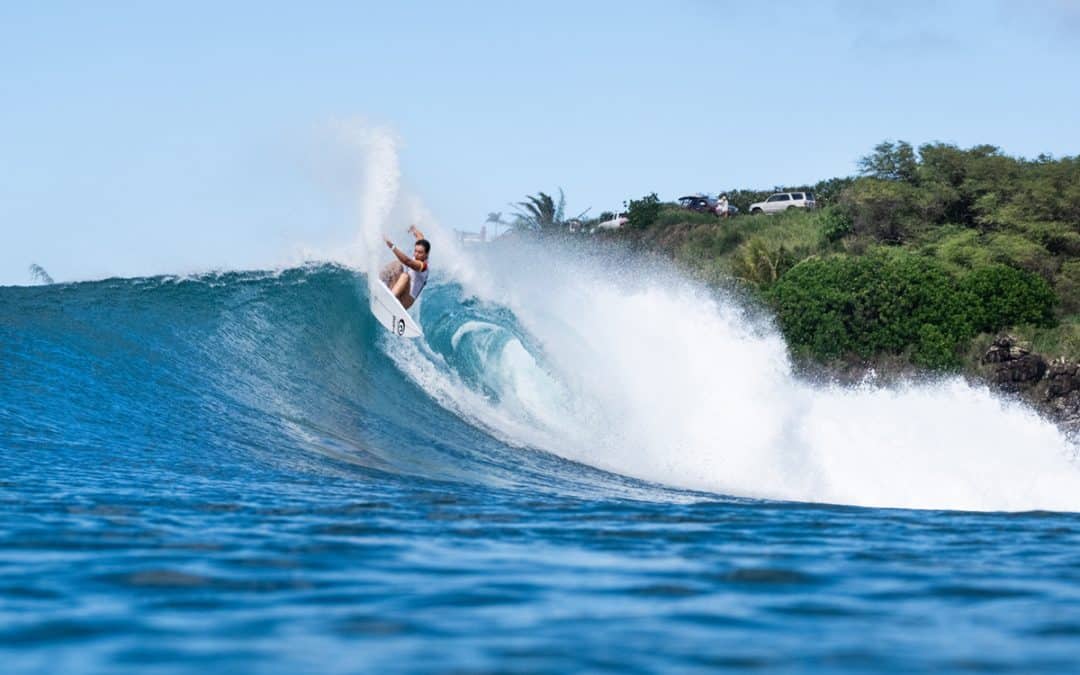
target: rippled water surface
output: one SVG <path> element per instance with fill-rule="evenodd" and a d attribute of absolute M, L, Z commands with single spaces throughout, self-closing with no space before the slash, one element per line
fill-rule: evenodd
<path fill-rule="evenodd" d="M 512 438 L 496 417 L 470 419 L 461 401 L 506 399 L 491 362 L 461 356 L 471 341 L 481 356 L 506 341 L 459 329 L 476 324 L 478 308 L 448 320 L 435 291 L 423 315 L 437 366 L 454 372 L 458 407 L 432 400 L 421 375 L 406 376 L 386 354 L 381 329 L 367 321 L 362 283 L 340 268 L 318 268 L 273 275 L 225 275 L 189 280 L 125 280 L 34 289 L 0 289 L 0 656 L 8 672 L 572 671 L 691 672 L 737 669 L 828 672 L 978 671 L 1075 672 L 1080 659 L 1080 517 L 1076 513 L 908 510 L 783 502 L 668 487 L 565 459 Z M 526 332 L 510 320 L 506 335 Z"/>

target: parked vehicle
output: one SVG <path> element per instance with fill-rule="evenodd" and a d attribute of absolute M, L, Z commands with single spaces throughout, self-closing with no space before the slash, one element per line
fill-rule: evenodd
<path fill-rule="evenodd" d="M 683 208 L 696 212 L 707 213 L 713 212 L 715 205 L 715 201 L 704 195 L 689 195 L 678 198 L 679 205 Z"/>
<path fill-rule="evenodd" d="M 601 222 L 596 225 L 596 229 L 619 229 L 629 222 L 629 219 L 626 213 L 620 213 L 612 218 Z"/>
<path fill-rule="evenodd" d="M 710 213 L 718 216 L 720 215 L 717 211 L 717 200 L 707 195 L 702 194 L 685 196 L 678 198 L 678 202 L 681 207 L 693 211 L 703 213 Z M 728 208 L 728 215 L 733 216 L 739 213 L 739 209 L 735 206 L 729 203 Z"/>
<path fill-rule="evenodd" d="M 764 201 L 755 203 L 750 205 L 750 213 L 755 215 L 764 213 L 768 214 L 795 208 L 816 208 L 816 202 L 811 192 L 786 192 L 774 194 Z"/>

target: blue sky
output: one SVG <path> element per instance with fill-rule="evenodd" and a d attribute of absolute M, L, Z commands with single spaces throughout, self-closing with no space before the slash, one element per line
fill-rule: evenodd
<path fill-rule="evenodd" d="M 530 193 L 565 188 L 569 211 L 616 209 L 623 200 L 653 191 L 668 199 L 690 192 L 798 183 L 854 173 L 856 160 L 883 139 L 995 144 L 1018 156 L 1079 154 L 1080 2 L 771 2 L 578 2 L 225 3 L 3 3 L 0 19 L 0 284 L 29 283 L 28 265 L 36 261 L 59 280 L 275 266 L 300 244 L 333 247 L 355 228 L 355 196 L 328 176 L 336 166 L 325 131 L 338 121 L 359 118 L 394 129 L 399 140 L 402 180 L 444 226 L 477 230 L 485 216 Z"/>

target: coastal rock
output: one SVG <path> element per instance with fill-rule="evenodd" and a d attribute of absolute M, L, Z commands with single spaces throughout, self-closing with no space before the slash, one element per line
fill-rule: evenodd
<path fill-rule="evenodd" d="M 1029 347 L 1020 343 L 1014 336 L 1002 334 L 997 337 L 983 355 L 981 362 L 985 366 L 984 375 L 999 391 L 1017 393 L 1056 423 L 1066 432 L 1080 434 L 1080 364 L 1058 357 L 1048 364 L 1044 357 L 1031 351 Z"/>
<path fill-rule="evenodd" d="M 1003 363 L 1020 359 L 1030 354 L 1030 349 L 1020 344 L 1018 340 L 1014 337 L 1009 335 L 1001 335 L 995 339 L 984 355 L 982 361 L 985 364 Z"/>
<path fill-rule="evenodd" d="M 1067 394 L 1049 399 L 1046 406 L 1051 418 L 1056 422 L 1067 432 L 1080 433 L 1080 390 L 1074 390 Z"/>
<path fill-rule="evenodd" d="M 1080 392 L 1080 364 L 1070 363 L 1063 358 L 1054 360 L 1050 365 L 1046 376 L 1047 382 L 1047 399 L 1065 397 L 1074 392 Z"/>
<path fill-rule="evenodd" d="M 993 381 L 1007 391 L 1015 391 L 1033 386 L 1039 382 L 1047 370 L 1047 364 L 1044 358 L 1036 354 L 1029 354 L 1019 358 L 999 364 L 993 372 Z"/>
<path fill-rule="evenodd" d="M 1006 391 L 1017 391 L 1029 388 L 1039 383 L 1047 372 L 1048 364 L 1042 356 L 1031 353 L 1030 349 L 1022 345 L 1012 336 L 1005 335 L 997 337 L 982 358 L 983 364 L 992 364 L 991 380 L 1002 389 Z"/>

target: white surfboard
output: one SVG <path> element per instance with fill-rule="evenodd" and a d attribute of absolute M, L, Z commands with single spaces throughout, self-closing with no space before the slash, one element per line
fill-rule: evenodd
<path fill-rule="evenodd" d="M 393 334 L 400 337 L 410 338 L 423 337 L 423 331 L 385 285 L 379 279 L 369 280 L 370 310 L 377 320 Z"/>

